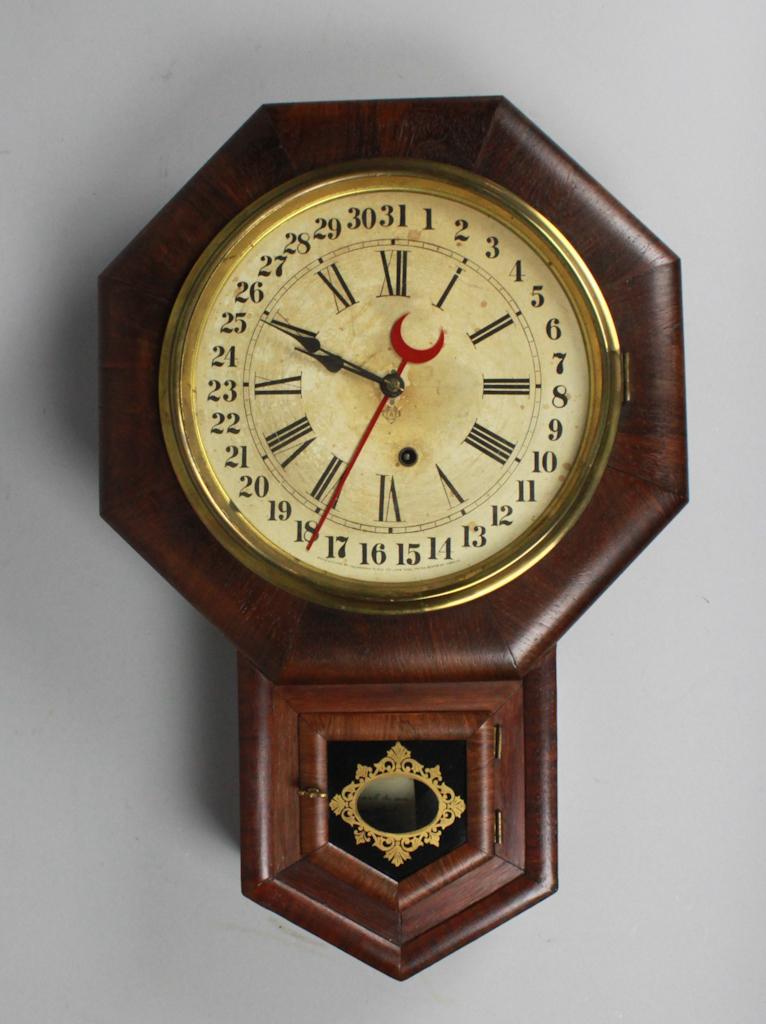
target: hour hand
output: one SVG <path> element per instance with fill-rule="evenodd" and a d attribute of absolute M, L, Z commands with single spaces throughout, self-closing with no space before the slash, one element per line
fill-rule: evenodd
<path fill-rule="evenodd" d="M 296 340 L 302 347 L 302 351 L 317 360 L 330 372 L 336 373 L 343 369 L 373 381 L 379 385 L 383 393 L 388 397 L 396 397 L 403 391 L 404 383 L 397 374 L 391 374 L 381 377 L 337 354 L 324 351 L 316 332 L 272 318 L 267 323 Z"/>
<path fill-rule="evenodd" d="M 318 353 L 304 352 L 324 365 L 330 372 L 337 373 L 342 369 L 371 380 L 378 384 L 383 394 L 389 398 L 397 397 L 404 389 L 404 382 L 398 374 L 393 372 L 382 377 L 336 354 L 322 351 Z"/>
<path fill-rule="evenodd" d="M 336 373 L 345 368 L 345 361 L 341 356 L 331 353 L 322 351 L 320 352 L 303 352 L 303 354 L 310 355 L 319 362 L 332 373 Z M 297 349 L 298 353 L 304 350 Z"/>
<path fill-rule="evenodd" d="M 267 322 L 276 329 L 288 335 L 298 342 L 308 353 L 313 355 L 321 349 L 321 345 L 317 338 L 317 332 L 313 332 L 303 328 L 283 322 L 272 317 L 272 320 Z"/>

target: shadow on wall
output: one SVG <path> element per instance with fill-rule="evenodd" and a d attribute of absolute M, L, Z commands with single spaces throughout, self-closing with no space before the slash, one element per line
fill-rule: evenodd
<path fill-rule="evenodd" d="M 236 652 L 232 644 L 200 616 L 192 612 L 188 637 L 183 649 L 187 670 L 193 727 L 186 749 L 188 762 L 182 774 L 193 791 L 190 795 L 200 809 L 205 820 L 239 847 L 239 763 Z"/>
<path fill-rule="evenodd" d="M 363 51 L 351 53 L 343 33 L 328 36 L 319 49 L 307 25 L 286 39 L 240 38 L 214 60 L 207 40 L 199 40 L 197 52 L 178 53 L 166 73 L 153 76 L 150 83 L 136 80 L 134 92 L 120 94 L 120 107 L 109 115 L 121 131 L 92 136 L 92 159 L 83 165 L 83 180 L 72 187 L 73 210 L 61 214 L 57 238 L 47 244 L 59 246 L 58 280 L 51 283 L 55 312 L 33 343 L 35 401 L 42 399 L 52 414 L 40 427 L 44 448 L 52 451 L 80 485 L 79 492 L 95 522 L 98 511 L 92 498 L 98 475 L 97 276 L 199 167 L 263 103 L 315 99 L 480 93 L 458 55 L 447 56 L 430 42 L 380 35 Z M 194 787 L 195 802 L 226 836 L 238 843 L 238 766 L 236 660 L 232 646 L 190 608 L 185 636 L 167 639 L 188 663 L 189 693 L 197 725 L 189 744 L 189 766 L 184 775 Z"/>
<path fill-rule="evenodd" d="M 430 40 L 404 39 L 381 32 L 363 48 L 352 48 L 341 31 L 317 41 L 309 26 L 295 26 L 295 34 L 283 39 L 253 34 L 250 40 L 239 36 L 214 60 L 208 40 L 199 40 L 199 52 L 180 53 L 146 83 L 138 80 L 133 95 L 120 95 L 121 109 L 114 109 L 109 122 L 120 125 L 119 132 L 93 138 L 91 160 L 83 159 L 83 187 L 71 216 L 62 215 L 58 237 L 60 274 L 55 321 L 59 331 L 45 331 L 41 347 L 50 346 L 50 356 L 40 368 L 48 368 L 47 392 L 62 434 L 53 441 L 65 444 L 70 455 L 94 474 L 97 466 L 97 276 L 199 168 L 262 103 L 420 95 L 468 95 L 483 92 L 458 54 L 445 53 Z"/>

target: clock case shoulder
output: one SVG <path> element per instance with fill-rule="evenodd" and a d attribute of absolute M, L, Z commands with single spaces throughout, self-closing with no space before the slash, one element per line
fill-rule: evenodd
<path fill-rule="evenodd" d="M 274 683 L 408 680 L 412 682 L 521 679 L 684 505 L 688 496 L 680 263 L 679 258 L 506 99 L 492 97 L 285 104 L 262 106 L 114 260 L 99 278 L 101 515 Z M 429 160 L 470 170 L 508 188 L 546 216 L 569 239 L 588 265 L 610 306 L 622 347 L 630 358 L 630 400 L 624 403 L 616 442 L 599 488 L 579 521 L 541 562 L 494 593 L 457 607 L 420 615 L 385 617 L 329 610 L 288 594 L 246 569 L 213 538 L 192 510 L 174 474 L 164 445 L 157 396 L 160 350 L 173 303 L 195 261 L 218 232 L 249 203 L 302 173 L 367 157 Z"/>

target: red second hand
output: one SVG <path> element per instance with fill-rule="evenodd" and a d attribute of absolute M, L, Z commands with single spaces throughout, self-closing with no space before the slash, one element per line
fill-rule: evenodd
<path fill-rule="evenodd" d="M 357 459 L 389 399 L 388 397 L 384 396 L 365 431 L 338 484 L 330 499 L 308 544 L 306 550 L 310 550 L 320 531 L 331 509 L 335 503 Z M 403 359 L 396 373 L 400 376 L 407 363 L 407 359 Z"/>

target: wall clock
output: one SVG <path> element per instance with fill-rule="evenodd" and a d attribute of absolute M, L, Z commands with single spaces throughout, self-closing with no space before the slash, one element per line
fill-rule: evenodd
<path fill-rule="evenodd" d="M 398 979 L 414 973 L 551 893 L 556 887 L 555 643 L 564 631 L 687 501 L 679 260 L 503 98 L 491 98 L 304 104 L 262 107 L 100 276 L 102 515 L 235 643 L 239 651 L 242 880 L 244 894 Z"/>

